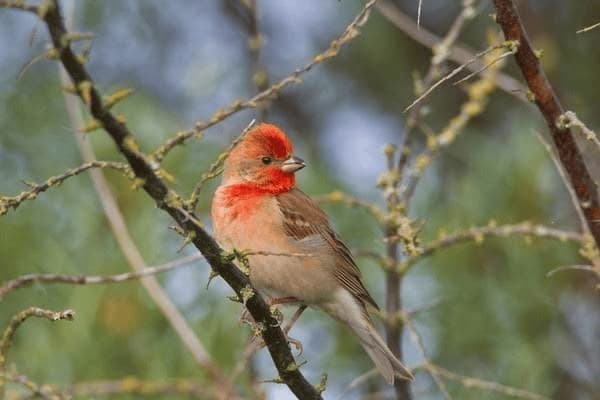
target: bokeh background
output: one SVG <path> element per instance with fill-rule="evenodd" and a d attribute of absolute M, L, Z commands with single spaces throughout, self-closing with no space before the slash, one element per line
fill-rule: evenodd
<path fill-rule="evenodd" d="M 557 399 L 600 399 L 600 303 L 594 275 L 573 270 L 546 277 L 547 272 L 558 266 L 582 263 L 577 247 L 567 243 L 514 237 L 454 246 L 414 266 L 403 281 L 402 296 L 406 310 L 426 308 L 414 318 L 431 360 L 449 370 L 526 389 Z M 237 1 L 77 0 L 75 28 L 96 33 L 88 67 L 104 94 L 122 86 L 135 87 L 135 95 L 116 107 L 146 150 L 153 149 L 170 135 L 189 127 L 236 99 L 256 93 L 245 17 Z M 384 144 L 401 142 L 405 120 L 402 109 L 414 99 L 414 72 L 425 74 L 432 52 L 416 43 L 375 11 L 360 35 L 336 57 L 304 75 L 302 84 L 287 88 L 269 109 L 269 119 L 287 130 L 308 167 L 299 174 L 299 186 L 312 196 L 340 190 L 383 205 L 382 195 L 374 184 L 385 167 Z M 492 95 L 487 108 L 431 166 L 418 186 L 409 215 L 423 223 L 422 242 L 473 225 L 527 221 L 577 231 L 577 220 L 563 184 L 533 130 L 546 131 L 536 109 L 499 90 Z M 67 385 L 77 382 L 118 379 L 127 376 L 159 380 L 174 377 L 206 379 L 139 283 L 135 282 L 100 286 L 37 285 L 16 291 L 0 302 L 0 327 L 17 311 L 31 305 L 54 309 L 75 308 L 76 322 L 54 324 L 41 320 L 29 321 L 18 333 L 8 361 L 37 382 Z M 36 63 L 18 80 L 20 68 L 47 46 L 46 28 L 31 15 L 0 9 L 0 194 L 11 195 L 24 191 L 23 181 L 39 181 L 82 163 L 66 113 L 56 62 Z M 0 218 L 0 281 L 28 273 L 110 274 L 129 270 L 108 226 L 88 176 L 84 173 Z M 545 49 L 542 62 L 562 101 L 592 128 L 600 126 L 598 103 L 600 29 L 577 36 L 574 31 L 600 21 L 600 0 L 529 0 L 517 2 L 536 47 Z M 259 22 L 264 41 L 261 58 L 271 80 L 286 76 L 329 45 L 355 15 L 362 3 L 354 0 L 258 0 Z M 231 290 L 216 278 L 207 291 L 208 266 L 202 261 L 160 276 L 160 281 L 224 371 L 231 370 L 241 355 L 250 330 L 238 322 L 240 306 L 226 299 Z M 304 343 L 305 374 L 315 382 L 323 371 L 330 375 L 326 398 L 367 398 L 368 392 L 384 390 L 380 398 L 394 398 L 378 378 L 343 395 L 342 390 L 357 376 L 371 369 L 371 364 L 354 339 L 326 316 L 309 310 L 291 333 Z M 149 265 L 159 264 L 195 252 L 190 247 L 177 255 L 182 240 L 167 227 L 172 223 L 141 191 L 131 191 L 129 181 L 109 171 L 107 175 L 135 240 Z M 249 109 L 207 130 L 205 137 L 172 151 L 163 166 L 176 177 L 175 189 L 188 194 L 203 171 L 257 113 Z M 380 228 L 366 211 L 325 204 L 336 229 L 350 247 L 384 251 Z M 447 84 L 429 99 L 426 121 L 434 130 L 442 127 L 458 112 L 465 93 Z M 443 36 L 461 7 L 460 1 L 423 0 L 422 26 Z M 489 15 L 494 7 L 484 0 L 459 40 L 475 49 L 484 49 L 487 30 L 500 31 Z M 367 286 L 379 304 L 384 304 L 384 275 L 374 261 L 359 259 Z M 101 160 L 121 160 L 108 136 L 99 131 L 87 136 Z M 442 399 L 428 374 L 419 373 L 412 389 L 417 399 Z M 501 395 L 448 383 L 451 394 L 460 399 L 501 399 Z M 277 374 L 265 350 L 255 360 L 259 379 L 272 379 Z M 199 216 L 210 227 L 210 198 L 218 182 L 213 180 L 202 193 Z M 423 360 L 406 334 L 403 344 L 407 364 L 416 366 Z M 265 384 L 270 399 L 292 398 L 286 386 Z M 416 19 L 417 0 L 395 0 L 400 9 Z M 504 71 L 521 78 L 511 59 Z M 240 382 L 241 392 L 246 393 L 248 374 Z"/>

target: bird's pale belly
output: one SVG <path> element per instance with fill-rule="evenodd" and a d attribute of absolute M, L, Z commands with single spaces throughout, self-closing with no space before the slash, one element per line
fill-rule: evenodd
<path fill-rule="evenodd" d="M 265 254 L 248 256 L 250 267 L 250 279 L 254 287 L 262 294 L 270 298 L 287 297 L 294 297 L 307 304 L 318 304 L 330 300 L 337 287 L 333 272 L 334 256 L 324 256 L 322 251 L 317 257 L 309 252 L 312 247 L 287 237 L 283 232 L 278 232 L 282 224 L 279 215 L 271 215 L 266 218 L 258 219 L 251 215 L 246 217 L 243 221 L 238 218 L 231 218 L 225 219 L 226 223 L 215 227 L 215 235 L 221 246 L 227 251 L 235 249 L 246 252 L 260 252 Z"/>

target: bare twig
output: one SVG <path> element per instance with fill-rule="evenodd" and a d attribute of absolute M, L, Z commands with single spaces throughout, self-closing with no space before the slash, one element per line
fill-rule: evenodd
<path fill-rule="evenodd" d="M 328 48 L 314 57 L 311 61 L 302 67 L 297 69 L 290 75 L 278 81 L 265 90 L 251 98 L 246 100 L 237 100 L 227 107 L 218 111 L 209 119 L 205 121 L 198 121 L 193 130 L 178 133 L 177 135 L 169 139 L 152 153 L 151 158 L 159 162 L 175 147 L 182 144 L 188 139 L 202 131 L 224 120 L 234 114 L 245 109 L 258 107 L 262 103 L 271 99 L 287 86 L 301 82 L 300 77 L 317 65 L 338 55 L 341 48 L 359 35 L 361 29 L 368 20 L 372 8 L 375 4 L 376 0 L 369 0 L 343 32 L 337 39 L 333 40 Z"/>
<path fill-rule="evenodd" d="M 600 196 L 593 178 L 590 173 L 571 131 L 557 123 L 564 111 L 556 96 L 550 83 L 547 79 L 541 66 L 538 57 L 532 47 L 524 27 L 522 24 L 513 0 L 494 0 L 496 11 L 496 20 L 501 26 L 507 40 L 512 41 L 518 41 L 520 45 L 518 50 L 515 54 L 516 61 L 534 97 L 535 102 L 546 121 L 550 131 L 560 159 L 571 181 L 583 210 L 589 229 L 593 236 L 597 247 L 600 247 Z"/>
<path fill-rule="evenodd" d="M 419 253 L 405 260 L 398 269 L 403 271 L 411 266 L 418 261 L 425 257 L 429 256 L 442 249 L 458 243 L 469 242 L 482 243 L 485 238 L 491 236 L 503 237 L 516 236 L 514 235 L 556 239 L 560 241 L 570 241 L 582 244 L 584 241 L 584 237 L 581 233 L 550 228 L 542 225 L 535 225 L 528 222 L 512 225 L 503 225 L 497 226 L 494 224 L 482 227 L 475 227 L 443 237 L 428 243 L 421 248 Z"/>
<path fill-rule="evenodd" d="M 471 20 L 475 15 L 475 11 L 472 0 L 464 0 L 462 10 L 456 17 L 444 38 L 436 44 L 432 46 L 432 55 L 429 68 L 425 76 L 422 81 L 415 84 L 417 95 L 431 85 L 433 81 L 440 73 L 440 67 L 448 58 L 452 53 L 452 49 L 467 21 Z M 421 107 L 418 106 L 411 109 L 406 119 L 405 129 L 402 141 L 401 150 L 398 162 L 398 172 L 402 176 L 412 151 L 413 129 L 419 125 L 419 120 Z M 386 12 L 384 6 L 382 12 Z"/>
<path fill-rule="evenodd" d="M 491 61 L 489 62 L 483 67 L 478 70 L 471 73 L 457 81 L 452 84 L 454 85 L 458 85 L 468 80 L 486 70 L 493 65 L 507 57 L 515 53 L 512 51 L 508 51 L 496 57 Z"/>
<path fill-rule="evenodd" d="M 137 271 L 112 275 L 75 275 L 53 274 L 27 274 L 6 282 L 0 287 L 0 301 L 12 291 L 37 282 L 50 283 L 57 283 L 81 285 L 119 283 L 141 278 L 145 276 L 159 274 L 183 266 L 187 265 L 202 258 L 200 253 L 157 266 L 145 268 Z"/>
<path fill-rule="evenodd" d="M 339 203 L 351 208 L 361 208 L 369 212 L 380 224 L 384 218 L 383 212 L 376 204 L 365 201 L 340 191 L 334 191 L 328 194 L 313 196 L 314 200 L 321 203 Z"/>
<path fill-rule="evenodd" d="M 61 185 L 67 179 L 80 174 L 90 169 L 99 168 L 104 168 L 113 169 L 121 172 L 131 179 L 133 178 L 132 172 L 128 165 L 122 162 L 100 161 L 93 160 L 85 163 L 78 167 L 70 169 L 60 175 L 50 177 L 44 182 L 39 184 L 31 183 L 26 183 L 30 188 L 30 190 L 25 191 L 14 197 L 0 196 L 0 216 L 7 214 L 10 208 L 17 209 L 24 201 L 35 200 L 39 194 L 53 187 Z"/>
<path fill-rule="evenodd" d="M 457 382 L 467 388 L 476 388 L 487 391 L 498 393 L 510 397 L 531 400 L 549 400 L 549 398 L 536 393 L 490 381 L 479 379 L 454 373 L 434 364 L 429 364 L 429 368 L 444 378 L 450 380 Z"/>
<path fill-rule="evenodd" d="M 468 100 L 461 106 L 459 114 L 450 120 L 446 127 L 445 126 L 439 134 L 430 134 L 427 140 L 427 147 L 413 158 L 412 167 L 404 180 L 404 184 L 400 188 L 402 199 L 408 208 L 416 187 L 426 168 L 440 151 L 453 143 L 458 135 L 462 132 L 469 121 L 484 111 L 488 98 L 496 88 L 494 78 L 502 64 L 495 63 L 490 61 L 488 65 L 489 69 L 475 82 L 467 86 L 467 90 Z M 491 52 L 484 56 L 486 60 L 498 60 L 494 53 Z"/>
<path fill-rule="evenodd" d="M 181 378 L 170 381 L 166 381 L 144 380 L 133 377 L 128 377 L 118 380 L 78 383 L 62 390 L 65 394 L 75 397 L 100 397 L 122 395 L 136 395 L 145 398 L 149 396 L 183 396 L 195 399 L 219 399 L 223 398 L 221 394 L 222 388 L 214 388 L 210 385 L 198 382 L 198 378 Z M 236 399 L 236 397 L 231 397 L 228 399 Z"/>
<path fill-rule="evenodd" d="M 399 311 L 401 318 L 409 333 L 412 340 L 423 359 L 424 369 L 428 371 L 444 398 L 448 400 L 452 400 L 452 399 L 443 380 L 440 378 L 440 374 L 438 372 L 433 366 L 427 356 L 422 336 L 420 334 L 412 322 L 412 320 L 403 312 Z"/>
<path fill-rule="evenodd" d="M 600 27 L 600 22 L 597 23 L 592 25 L 581 29 L 575 32 L 578 34 L 587 32 L 599 27 Z"/>
<path fill-rule="evenodd" d="M 564 170 L 563 166 L 554 151 L 552 147 L 543 136 L 541 132 L 534 130 L 536 136 L 546 151 L 553 163 L 568 193 L 575 210 L 580 222 L 581 230 L 586 234 L 591 235 L 581 205 L 578 200 L 576 193 Z"/>
<path fill-rule="evenodd" d="M 14 372 L 0 372 L 0 380 L 4 379 L 6 383 L 11 382 L 21 385 L 29 391 L 28 395 L 34 398 L 41 398 L 45 400 L 62 400 L 63 398 L 61 394 L 51 385 L 42 385 L 33 381 L 26 376 L 22 374 Z M 11 399 L 10 392 L 7 391 L 7 397 Z"/>
<path fill-rule="evenodd" d="M 66 320 L 73 320 L 75 313 L 74 311 L 69 309 L 57 312 L 36 307 L 30 307 L 20 312 L 14 316 L 8 326 L 4 331 L 1 339 L 0 340 L 0 398 L 4 398 L 5 375 L 6 367 L 7 353 L 12 343 L 14 335 L 23 322 L 32 317 L 43 318 L 51 321 Z"/>
<path fill-rule="evenodd" d="M 404 113 L 408 111 L 424 99 L 430 94 L 438 87 L 445 82 L 449 80 L 456 75 L 473 63 L 481 58 L 487 54 L 497 49 L 513 47 L 518 46 L 517 42 L 504 42 L 504 43 L 497 45 L 491 47 L 483 51 L 478 53 L 472 58 L 465 63 L 459 66 L 433 84 L 419 96 L 408 106 L 403 110 Z"/>
<path fill-rule="evenodd" d="M 426 30 L 423 26 L 419 28 L 412 18 L 403 13 L 398 6 L 389 0 L 380 0 L 376 6 L 379 12 L 391 23 L 415 41 L 428 48 L 434 49 L 443 39 Z M 523 101 L 527 101 L 526 92 L 526 88 L 517 80 L 505 73 L 498 73 L 495 78 L 495 84 L 506 93 Z M 449 54 L 447 58 L 459 64 L 465 64 L 474 57 L 475 53 L 474 51 L 460 44 L 456 44 L 448 47 Z M 469 65 L 466 68 L 472 71 L 476 71 L 484 66 L 483 62 L 477 61 Z"/>
<path fill-rule="evenodd" d="M 0 0 L 0 8 L 7 8 L 18 9 L 34 13 L 39 15 L 41 8 L 36 5 L 32 5 L 28 4 L 25 0 Z"/>
<path fill-rule="evenodd" d="M 546 274 L 546 277 L 550 278 L 551 277 L 555 274 L 559 272 L 561 272 L 569 270 L 573 270 L 588 271 L 597 273 L 600 277 L 600 273 L 598 273 L 594 267 L 590 265 L 568 265 L 564 266 L 561 266 L 554 269 L 550 271 Z"/>

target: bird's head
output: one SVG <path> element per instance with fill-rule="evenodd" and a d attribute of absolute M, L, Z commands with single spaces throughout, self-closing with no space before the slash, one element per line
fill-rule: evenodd
<path fill-rule="evenodd" d="M 300 158 L 293 156 L 292 146 L 291 142 L 285 133 L 275 125 L 266 123 L 261 123 L 246 134 L 245 138 L 233 148 L 224 164 L 224 183 L 228 184 L 245 183 L 273 193 L 279 193 L 292 189 L 295 185 L 295 178 L 294 173 L 305 166 L 305 162 Z"/>

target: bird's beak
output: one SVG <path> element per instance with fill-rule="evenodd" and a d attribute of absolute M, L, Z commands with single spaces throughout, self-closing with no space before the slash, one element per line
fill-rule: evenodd
<path fill-rule="evenodd" d="M 281 168 L 284 172 L 291 173 L 293 173 L 305 167 L 306 165 L 305 161 L 300 158 L 295 156 L 291 156 L 286 160 L 282 163 Z"/>

